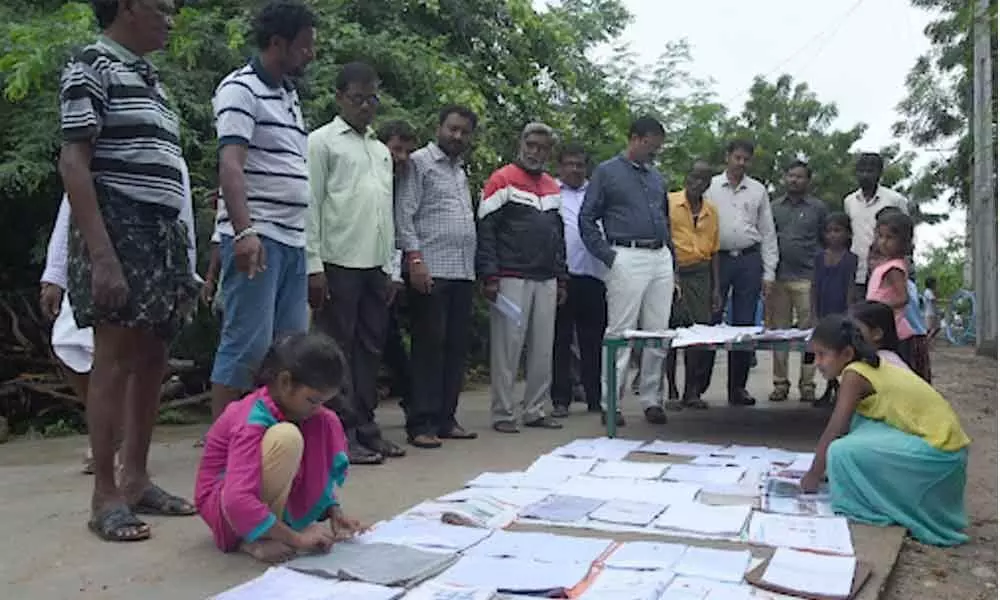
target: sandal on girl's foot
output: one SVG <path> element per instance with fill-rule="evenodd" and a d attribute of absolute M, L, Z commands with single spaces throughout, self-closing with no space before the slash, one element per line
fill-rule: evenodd
<path fill-rule="evenodd" d="M 137 514 L 142 514 L 162 516 L 190 516 L 196 514 L 196 508 L 183 498 L 170 494 L 155 484 L 151 484 L 140 496 L 137 502 L 132 505 L 132 510 Z"/>
<path fill-rule="evenodd" d="M 102 540 L 110 542 L 125 542 L 142 541 L 150 538 L 151 534 L 149 525 L 136 517 L 129 507 L 123 504 L 119 504 L 107 508 L 95 514 L 88 523 L 88 528 Z"/>

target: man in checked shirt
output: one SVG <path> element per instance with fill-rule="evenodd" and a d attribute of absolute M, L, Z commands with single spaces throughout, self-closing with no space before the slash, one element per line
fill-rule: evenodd
<path fill-rule="evenodd" d="M 463 157 L 469 149 L 477 123 L 477 114 L 465 107 L 453 105 L 441 109 L 436 139 L 411 155 L 411 167 L 400 179 L 395 205 L 395 223 L 398 247 L 404 252 L 404 267 L 409 279 L 408 301 L 411 313 L 411 366 L 413 377 L 410 405 L 407 411 L 408 442 L 419 448 L 439 448 L 444 440 L 474 439 L 477 435 L 464 429 L 454 418 L 463 382 L 471 318 L 475 276 L 476 224 Z"/>

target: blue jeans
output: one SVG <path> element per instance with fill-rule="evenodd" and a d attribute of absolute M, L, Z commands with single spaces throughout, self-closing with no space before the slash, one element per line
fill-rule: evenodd
<path fill-rule="evenodd" d="M 233 237 L 223 235 L 220 242 L 221 276 L 221 292 L 223 300 L 223 324 L 211 378 L 212 383 L 239 389 L 249 390 L 261 361 L 274 340 L 281 334 L 308 331 L 307 271 L 304 248 L 291 247 L 262 236 L 260 240 L 265 254 L 265 270 L 257 272 L 253 279 L 236 269 L 233 250 Z"/>
<path fill-rule="evenodd" d="M 727 321 L 731 326 L 751 326 L 757 323 L 758 305 L 761 293 L 763 270 L 762 258 L 758 250 L 734 257 L 725 252 L 719 252 L 719 292 L 724 299 L 731 293 L 730 308 Z M 738 399 L 744 393 L 753 357 L 753 352 L 734 351 L 728 353 L 727 393 L 730 400 Z M 705 352 L 705 360 L 714 365 L 715 352 Z M 722 322 L 723 314 L 715 314 L 714 322 Z M 711 377 L 711 369 L 705 384 L 706 390 Z"/>

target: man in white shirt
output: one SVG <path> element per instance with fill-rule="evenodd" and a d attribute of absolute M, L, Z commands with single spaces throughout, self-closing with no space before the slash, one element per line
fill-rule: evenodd
<path fill-rule="evenodd" d="M 553 350 L 552 417 L 566 418 L 573 398 L 572 367 L 574 334 L 578 341 L 580 359 L 580 373 L 589 412 L 601 412 L 601 351 L 603 334 L 607 324 L 606 291 L 604 281 L 608 268 L 591 254 L 584 245 L 579 232 L 579 213 L 586 193 L 587 181 L 588 154 L 582 146 L 569 144 L 558 155 L 558 168 L 561 202 L 560 210 L 563 221 L 569 277 L 567 299 L 557 310 L 555 341 Z"/>
<path fill-rule="evenodd" d="M 905 197 L 891 189 L 880 185 L 884 164 L 882 157 L 876 153 L 863 153 L 857 158 L 855 170 L 859 189 L 847 195 L 843 200 L 844 211 L 850 218 L 852 230 L 852 240 L 851 251 L 859 258 L 855 281 L 857 298 L 864 298 L 868 272 L 868 257 L 875 235 L 877 213 L 885 208 L 896 207 L 908 214 L 908 202 Z"/>
<path fill-rule="evenodd" d="M 707 194 L 717 207 L 719 222 L 719 291 L 723 300 L 732 293 L 731 310 L 728 321 L 733 326 L 750 326 L 754 324 L 758 300 L 763 293 L 765 300 L 773 284 L 778 261 L 778 243 L 768 192 L 762 183 L 746 175 L 751 163 L 755 147 L 749 140 L 733 140 L 727 145 L 726 170 L 713 178 Z M 748 406 L 757 403 L 745 390 L 753 356 L 753 352 L 730 352 L 728 358 L 728 401 L 731 406 Z M 711 361 L 706 353 L 706 360 L 711 365 L 715 357 L 713 352 Z M 716 321 L 721 321 L 721 315 L 717 314 Z"/>

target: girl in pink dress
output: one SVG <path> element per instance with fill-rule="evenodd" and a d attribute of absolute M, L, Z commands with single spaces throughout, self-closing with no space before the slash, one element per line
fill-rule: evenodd
<path fill-rule="evenodd" d="M 199 514 L 211 529 L 216 545 L 225 552 L 240 550 L 264 562 L 280 562 L 300 551 L 326 551 L 337 540 L 354 535 L 361 529 L 357 521 L 345 517 L 334 491 L 345 482 L 348 467 L 347 444 L 343 428 L 336 414 L 323 405 L 339 393 L 346 373 L 344 358 L 334 341 L 324 335 L 299 333 L 277 341 L 264 359 L 258 379 L 259 388 L 242 399 L 229 405 L 207 433 L 196 484 L 195 503 Z"/>
<path fill-rule="evenodd" d="M 911 369 L 919 373 L 922 362 L 916 355 L 915 332 L 906 315 L 906 309 L 910 299 L 908 284 L 908 269 L 906 258 L 911 252 L 914 226 L 911 218 L 900 211 L 892 211 L 881 214 L 877 222 L 876 238 L 878 242 L 880 262 L 872 269 L 867 288 L 866 299 L 888 305 L 893 311 L 899 343 L 898 353 Z"/>

